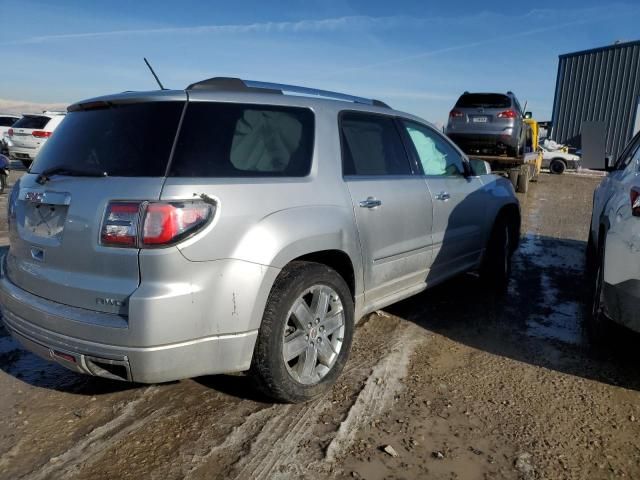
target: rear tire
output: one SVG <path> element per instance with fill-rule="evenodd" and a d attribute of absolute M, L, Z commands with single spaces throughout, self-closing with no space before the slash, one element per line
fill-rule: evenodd
<path fill-rule="evenodd" d="M 560 175 L 564 173 L 566 169 L 566 165 L 565 162 L 559 159 L 553 159 L 550 164 L 549 168 L 551 173 Z"/>
<path fill-rule="evenodd" d="M 276 400 L 291 403 L 304 402 L 324 393 L 337 379 L 348 359 L 354 331 L 354 306 L 351 293 L 343 278 L 334 270 L 324 265 L 311 262 L 292 262 L 277 278 L 268 298 L 252 360 L 251 372 L 260 390 Z"/>
<path fill-rule="evenodd" d="M 7 175 L 3 173 L 1 174 L 0 175 L 0 194 L 4 193 L 5 190 L 7 186 Z"/>
<path fill-rule="evenodd" d="M 505 215 L 500 215 L 496 220 L 487 246 L 480 270 L 481 279 L 487 283 L 491 289 L 501 292 L 504 291 L 508 283 L 511 272 L 511 259 L 513 251 L 513 229 Z"/>

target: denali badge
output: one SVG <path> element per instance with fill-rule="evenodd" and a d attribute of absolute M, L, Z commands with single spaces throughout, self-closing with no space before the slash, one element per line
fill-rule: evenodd
<path fill-rule="evenodd" d="M 27 201 L 34 203 L 42 203 L 44 199 L 45 195 L 43 192 L 38 192 L 28 191 L 30 192 L 26 192 L 25 199 Z"/>
<path fill-rule="evenodd" d="M 111 298 L 102 298 L 98 297 L 95 302 L 99 305 L 111 306 L 115 306 L 119 307 L 123 305 L 125 303 L 124 302 Z"/>

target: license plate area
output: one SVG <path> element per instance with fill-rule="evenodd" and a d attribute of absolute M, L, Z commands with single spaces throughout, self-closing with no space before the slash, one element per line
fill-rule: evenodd
<path fill-rule="evenodd" d="M 478 117 L 473 117 L 472 121 L 475 123 L 487 123 L 488 121 L 488 117 L 484 116 L 476 116 Z"/>
<path fill-rule="evenodd" d="M 31 235 L 42 238 L 54 239 L 60 241 L 64 227 L 68 209 L 68 205 L 58 205 L 42 203 L 40 204 L 27 204 L 25 209 L 24 228 Z"/>

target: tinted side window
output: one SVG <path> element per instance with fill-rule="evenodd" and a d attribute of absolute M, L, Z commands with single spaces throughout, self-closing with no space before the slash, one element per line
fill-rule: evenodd
<path fill-rule="evenodd" d="M 425 175 L 437 175 L 441 176 L 464 175 L 464 169 L 462 156 L 458 152 L 450 143 L 437 133 L 425 126 L 411 121 L 402 121 L 408 134 L 411 139 L 423 169 Z"/>
<path fill-rule="evenodd" d="M 26 115 L 19 120 L 13 125 L 15 128 L 36 129 L 42 129 L 46 126 L 50 119 L 50 117 L 39 116 L 35 115 Z"/>
<path fill-rule="evenodd" d="M 170 171 L 170 176 L 187 177 L 261 177 L 265 176 L 302 177 L 309 174 L 313 155 L 314 115 L 310 109 L 279 106 L 253 105 L 223 103 L 196 102 L 188 104 Z"/>
<path fill-rule="evenodd" d="M 384 116 L 349 112 L 342 115 L 340 120 L 343 151 L 343 175 L 411 175 L 412 172 L 408 158 L 393 118 Z"/>

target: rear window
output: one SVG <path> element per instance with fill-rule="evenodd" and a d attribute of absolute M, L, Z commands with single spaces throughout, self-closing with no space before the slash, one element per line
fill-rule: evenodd
<path fill-rule="evenodd" d="M 18 120 L 12 127 L 18 128 L 33 129 L 44 129 L 50 120 L 50 117 L 41 116 L 33 115 L 27 115 Z"/>
<path fill-rule="evenodd" d="M 119 105 L 82 111 L 75 111 L 68 113 L 60 125 L 41 150 L 31 168 L 31 173 L 40 173 L 50 168 L 63 167 L 81 170 L 106 172 L 111 176 L 132 176 L 149 177 L 164 176 L 181 114 L 184 106 L 184 102 L 153 102 L 135 104 Z"/>
<path fill-rule="evenodd" d="M 310 109 L 290 107 L 224 103 L 202 103 L 189 103 L 182 125 L 170 171 L 170 176 L 183 177 L 261 177 L 265 176 L 300 177 L 308 175 L 312 162 L 314 129 L 314 116 Z"/>
<path fill-rule="evenodd" d="M 473 93 L 471 94 L 463 94 L 459 99 L 455 106 L 458 108 L 507 108 L 511 107 L 511 100 L 508 96 L 500 94 L 477 94 Z"/>

